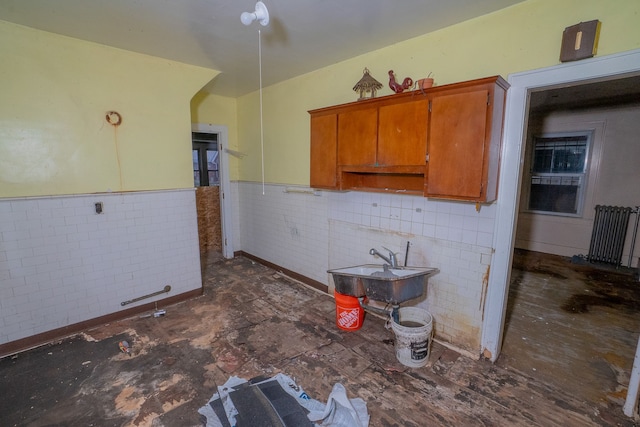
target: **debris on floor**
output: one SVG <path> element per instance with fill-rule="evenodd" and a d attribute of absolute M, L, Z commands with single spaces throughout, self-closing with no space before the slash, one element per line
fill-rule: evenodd
<path fill-rule="evenodd" d="M 122 352 L 131 356 L 130 346 L 128 342 L 124 340 L 119 342 L 119 347 L 121 351 Z"/>
<path fill-rule="evenodd" d="M 230 377 L 227 381 L 198 412 L 206 419 L 206 427 L 281 427 L 323 426 L 340 427 L 368 427 L 369 419 L 365 401 L 359 398 L 349 399 L 345 388 L 340 383 L 335 384 L 326 404 L 311 398 L 289 377 L 281 373 L 271 378 L 259 377 L 248 381 L 235 376 Z"/>
<path fill-rule="evenodd" d="M 426 367 L 408 367 L 399 362 L 394 351 L 394 332 L 385 328 L 385 320 L 370 315 L 358 331 L 342 331 L 336 325 L 335 299 L 312 289 L 243 256 L 203 261 L 203 295 L 168 307 L 166 316 L 154 318 L 152 308 L 143 319 L 135 315 L 0 360 L 0 426 L 91 426 L 164 427 L 204 426 L 203 416 L 198 412 L 230 377 L 267 379 L 283 372 L 299 384 L 310 397 L 331 404 L 320 407 L 330 413 L 333 400 L 344 406 L 331 390 L 343 386 L 348 395 L 365 401 L 369 427 L 476 426 L 530 427 L 534 426 L 637 427 L 638 421 L 625 416 L 622 411 L 638 337 L 637 326 L 640 322 L 640 287 L 637 282 L 614 283 L 612 272 L 599 272 L 587 266 L 567 266 L 568 260 L 515 252 L 502 354 L 495 363 L 461 351 L 439 340 L 433 340 Z M 568 311 L 562 307 L 568 300 L 588 304 L 586 312 Z M 129 343 L 129 355 L 118 349 L 121 341 Z M 622 297 L 616 305 L 616 291 Z M 556 302 L 543 305 L 541 299 Z"/>

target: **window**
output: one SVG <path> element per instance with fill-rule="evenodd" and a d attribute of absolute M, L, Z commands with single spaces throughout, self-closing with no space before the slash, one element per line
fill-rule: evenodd
<path fill-rule="evenodd" d="M 582 212 L 582 207 L 586 184 L 586 177 L 588 154 L 591 137 L 591 132 L 579 132 L 568 134 L 550 134 L 539 136 L 534 136 L 530 154 L 528 211 L 571 216 L 579 216 Z"/>
<path fill-rule="evenodd" d="M 194 186 L 220 186 L 220 181 L 219 155 L 218 146 L 218 135 L 209 133 L 192 132 L 193 165 L 194 177 Z"/>

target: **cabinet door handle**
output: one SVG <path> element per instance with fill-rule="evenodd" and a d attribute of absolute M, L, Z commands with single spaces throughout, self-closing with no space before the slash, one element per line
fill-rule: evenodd
<path fill-rule="evenodd" d="M 429 154 L 427 153 L 425 157 L 425 162 L 429 162 Z"/>

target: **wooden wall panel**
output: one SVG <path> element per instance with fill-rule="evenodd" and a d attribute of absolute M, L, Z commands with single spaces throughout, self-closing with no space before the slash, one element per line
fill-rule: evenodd
<path fill-rule="evenodd" d="M 201 253 L 212 251 L 222 252 L 221 221 L 219 186 L 211 186 L 209 187 L 198 187 L 196 190 L 196 201 L 198 221 L 198 229 L 200 248 Z"/>

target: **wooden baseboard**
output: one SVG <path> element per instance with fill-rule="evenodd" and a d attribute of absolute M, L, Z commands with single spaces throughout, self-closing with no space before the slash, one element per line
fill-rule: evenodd
<path fill-rule="evenodd" d="M 0 344 L 0 358 L 8 356 L 24 351 L 70 336 L 77 334 L 88 329 L 127 318 L 157 308 L 164 307 L 196 297 L 203 294 L 203 289 L 200 288 L 160 300 L 133 307 L 77 323 L 13 341 L 4 344 Z"/>
<path fill-rule="evenodd" d="M 6 357 L 24 351 L 67 337 L 71 336 L 92 328 L 127 318 L 157 308 L 164 307 L 202 295 L 204 290 L 201 288 L 157 301 L 144 304 L 81 322 L 6 343 L 0 345 L 0 358 Z M 245 252 L 237 251 L 233 256 L 242 256 L 255 261 L 324 293 L 328 293 L 328 286 L 322 283 Z"/>
<path fill-rule="evenodd" d="M 328 286 L 322 283 L 302 275 L 293 271 L 289 270 L 265 260 L 243 251 L 234 252 L 234 256 L 243 256 L 284 274 L 311 287 L 324 293 L 328 293 Z"/>

